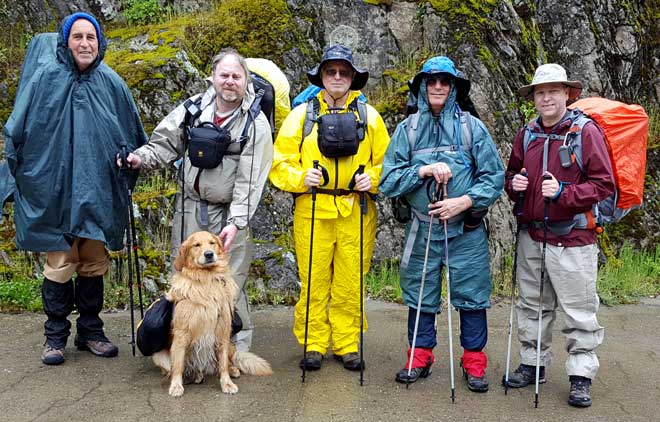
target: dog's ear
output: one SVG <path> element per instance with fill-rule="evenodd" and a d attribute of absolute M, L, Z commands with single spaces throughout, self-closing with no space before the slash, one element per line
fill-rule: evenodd
<path fill-rule="evenodd" d="M 179 249 L 179 253 L 177 257 L 174 262 L 174 269 L 178 272 L 182 271 L 183 268 L 187 259 L 187 256 L 189 252 L 189 244 L 188 239 L 181 244 Z"/>

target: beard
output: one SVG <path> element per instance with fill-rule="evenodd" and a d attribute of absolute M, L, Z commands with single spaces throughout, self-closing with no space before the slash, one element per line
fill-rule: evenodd
<path fill-rule="evenodd" d="M 240 94 L 235 91 L 230 90 L 226 90 L 222 89 L 224 90 L 220 90 L 218 94 L 222 101 L 232 104 L 237 103 L 241 101 L 243 97 L 239 95 Z"/>

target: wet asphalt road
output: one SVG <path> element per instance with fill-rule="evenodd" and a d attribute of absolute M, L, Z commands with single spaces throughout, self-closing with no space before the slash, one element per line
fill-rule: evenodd
<path fill-rule="evenodd" d="M 365 335 L 365 358 L 367 366 L 363 387 L 359 385 L 359 374 L 344 370 L 329 354 L 321 371 L 309 373 L 303 385 L 297 365 L 302 353 L 291 332 L 293 309 L 283 307 L 259 309 L 253 312 L 256 327 L 253 351 L 272 363 L 275 375 L 263 378 L 244 376 L 236 381 L 240 391 L 234 396 L 222 394 L 217 379 L 207 380 L 204 384 L 187 386 L 183 398 L 175 399 L 167 395 L 167 384 L 149 358 L 131 356 L 129 313 L 123 312 L 103 315 L 108 336 L 120 346 L 119 358 L 105 359 L 75 350 L 70 339 L 65 364 L 58 367 L 46 367 L 39 360 L 43 342 L 43 314 L 0 315 L 0 421 L 274 421 L 449 421 L 453 420 L 626 421 L 660 421 L 660 301 L 656 299 L 640 305 L 601 308 L 600 322 L 606 329 L 605 344 L 598 350 L 602 368 L 592 388 L 594 405 L 587 409 L 575 409 L 566 405 L 569 383 L 564 371 L 564 341 L 560 332 L 562 315 L 558 316 L 554 338 L 555 363 L 547 372 L 548 384 L 542 385 L 539 409 L 533 406 L 533 386 L 504 395 L 500 382 L 505 366 L 508 307 L 505 303 L 496 304 L 489 314 L 488 373 L 491 383 L 491 390 L 483 395 L 469 392 L 459 374 L 458 326 L 455 326 L 456 402 L 451 402 L 445 313 L 441 314 L 438 324 L 439 342 L 432 376 L 407 388 L 394 382 L 394 375 L 405 363 L 405 307 L 369 300 L 367 307 L 370 329 Z M 518 365 L 517 349 L 515 345 L 512 365 Z"/>

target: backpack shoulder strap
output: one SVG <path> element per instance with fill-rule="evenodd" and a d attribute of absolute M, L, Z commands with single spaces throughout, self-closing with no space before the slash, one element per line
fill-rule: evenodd
<path fill-rule="evenodd" d="M 414 151 L 416 141 L 418 125 L 420 116 L 419 111 L 418 111 L 408 116 L 407 137 L 411 152 Z"/>
<path fill-rule="evenodd" d="M 466 111 L 462 111 L 460 116 L 461 126 L 461 130 L 462 140 L 461 140 L 464 150 L 471 151 L 473 143 L 472 130 L 470 122 L 470 113 Z"/>
<path fill-rule="evenodd" d="M 182 123 L 184 125 L 188 128 L 193 127 L 195 121 L 201 114 L 201 103 L 203 94 L 199 94 L 194 100 L 191 98 L 187 99 L 184 103 L 184 108 L 186 109 L 186 113 Z"/>
<path fill-rule="evenodd" d="M 572 150 L 575 156 L 576 162 L 580 170 L 584 173 L 584 165 L 582 153 L 582 131 L 585 125 L 593 120 L 580 111 L 576 110 L 580 112 L 573 121 L 573 125 L 570 132 L 574 134 L 572 137 L 571 143 Z"/>
<path fill-rule="evenodd" d="M 307 102 L 305 119 L 303 127 L 303 139 L 310 134 L 314 125 L 316 122 L 320 108 L 320 103 L 318 98 L 314 97 Z"/>
<path fill-rule="evenodd" d="M 353 110 L 357 109 L 359 119 L 358 130 L 358 138 L 361 142 L 365 137 L 368 129 L 367 112 L 367 107 L 365 102 L 361 100 L 360 101 L 359 96 L 350 103 L 348 108 Z"/>
<path fill-rule="evenodd" d="M 320 108 L 320 103 L 317 97 L 313 97 L 313 98 L 306 102 L 306 112 L 304 121 L 303 126 L 303 132 L 301 141 L 299 147 L 299 151 L 301 151 L 304 140 L 311 132 L 314 126 L 317 121 Z"/>

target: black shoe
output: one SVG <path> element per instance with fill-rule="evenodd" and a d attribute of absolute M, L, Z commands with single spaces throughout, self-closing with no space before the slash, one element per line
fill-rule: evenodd
<path fill-rule="evenodd" d="M 419 368 L 412 368 L 408 376 L 408 368 L 406 367 L 398 371 L 395 378 L 396 382 L 403 383 L 407 384 L 416 382 L 420 378 L 427 378 L 432 372 L 431 366 L 432 364 L 428 361 L 427 366 Z"/>
<path fill-rule="evenodd" d="M 109 358 L 116 357 L 118 354 L 118 348 L 107 339 L 105 341 L 83 340 L 76 335 L 74 339 L 74 344 L 77 346 L 78 350 L 88 351 L 97 356 Z"/>
<path fill-rule="evenodd" d="M 341 356 L 336 354 L 333 355 L 335 360 L 342 362 L 345 369 L 353 371 L 358 371 L 366 368 L 365 362 L 360 360 L 360 357 L 358 353 L 352 352 Z"/>
<path fill-rule="evenodd" d="M 464 377 L 467 382 L 468 390 L 475 392 L 487 392 L 489 388 L 489 383 L 485 375 L 481 377 L 477 377 L 470 374 L 463 367 L 461 362 L 461 368 L 463 372 Z"/>
<path fill-rule="evenodd" d="M 321 369 L 322 362 L 323 356 L 320 352 L 312 351 L 306 353 L 306 358 L 301 359 L 299 366 L 302 370 L 303 365 L 306 370 L 317 370 Z"/>
<path fill-rule="evenodd" d="M 591 380 L 589 378 L 578 376 L 570 376 L 569 378 L 571 383 L 568 404 L 572 406 L 579 407 L 588 407 L 592 405 L 592 401 L 590 393 Z"/>
<path fill-rule="evenodd" d="M 513 388 L 520 388 L 531 384 L 535 384 L 536 374 L 536 367 L 530 365 L 520 364 L 518 368 L 514 372 L 509 375 L 508 383 L 508 387 Z M 546 382 L 545 375 L 545 367 L 541 365 L 539 372 L 539 384 L 542 384 Z M 504 385 L 505 379 L 503 376 L 502 384 Z"/>

